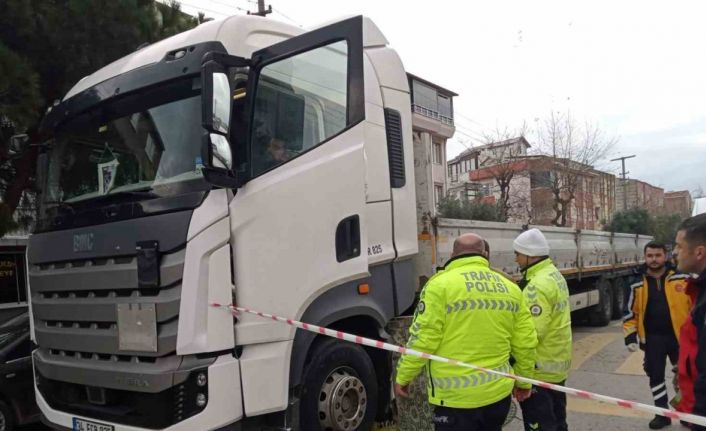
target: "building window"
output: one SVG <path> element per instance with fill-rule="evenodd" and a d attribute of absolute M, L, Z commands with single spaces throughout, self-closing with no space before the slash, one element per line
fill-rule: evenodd
<path fill-rule="evenodd" d="M 530 184 L 531 188 L 540 188 L 551 187 L 554 177 L 551 172 L 547 171 L 536 171 L 530 173 Z"/>
<path fill-rule="evenodd" d="M 433 144 L 433 162 L 437 164 L 442 164 L 443 162 L 443 156 L 442 147 L 441 143 L 436 142 L 434 143 Z"/>
<path fill-rule="evenodd" d="M 453 120 L 453 114 L 451 98 L 440 94 L 438 96 L 438 103 L 439 115 L 444 119 L 449 120 Z"/>
<path fill-rule="evenodd" d="M 434 195 L 435 205 L 438 206 L 440 201 L 443 196 L 443 185 L 441 184 L 435 184 L 434 187 Z"/>
<path fill-rule="evenodd" d="M 478 191 L 478 196 L 480 197 L 489 196 L 492 194 L 491 189 L 492 189 L 491 184 L 481 184 Z"/>
<path fill-rule="evenodd" d="M 438 106 L 437 93 L 435 89 L 431 87 L 421 83 L 417 81 L 413 81 L 413 103 L 416 105 L 434 112 L 434 113 L 438 113 Z"/>

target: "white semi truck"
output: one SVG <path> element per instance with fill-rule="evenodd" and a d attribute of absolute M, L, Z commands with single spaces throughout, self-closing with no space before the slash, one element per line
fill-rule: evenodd
<path fill-rule="evenodd" d="M 409 87 L 403 64 L 378 28 L 366 17 L 353 17 L 309 31 L 260 17 L 238 16 L 212 22 L 138 50 L 79 81 L 46 116 L 42 127 L 51 137 L 38 162 L 41 182 L 41 218 L 29 244 L 28 259 L 37 400 L 44 420 L 56 428 L 86 431 L 292 429 L 307 430 L 364 430 L 389 408 L 391 364 L 388 354 L 297 331 L 281 323 L 247 315 L 235 317 L 209 304 L 234 302 L 249 308 L 384 340 L 388 321 L 411 310 L 419 287 L 447 258 L 451 240 L 462 231 L 477 231 L 491 240 L 494 265 L 515 273 L 510 243 L 522 226 L 434 218 L 425 181 L 431 149 L 413 143 Z M 645 238 L 546 227 L 555 259 L 571 279 L 574 309 L 588 308 L 596 323 L 605 323 L 623 292 L 617 287 L 639 261 Z"/>

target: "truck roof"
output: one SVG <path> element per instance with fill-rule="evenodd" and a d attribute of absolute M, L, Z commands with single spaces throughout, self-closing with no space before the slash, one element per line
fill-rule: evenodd
<path fill-rule="evenodd" d="M 237 15 L 222 19 L 206 22 L 192 29 L 151 44 L 117 60 L 83 78 L 65 95 L 64 100 L 108 79 L 126 72 L 158 62 L 163 59 L 166 53 L 195 44 L 210 41 L 220 41 L 231 55 L 249 58 L 258 50 L 313 29 L 305 29 L 289 24 L 271 19 L 252 15 Z M 364 43 L 366 47 L 387 45 L 387 41 L 377 26 L 367 17 L 363 19 Z M 339 21 L 338 19 L 315 27 L 316 28 Z"/>

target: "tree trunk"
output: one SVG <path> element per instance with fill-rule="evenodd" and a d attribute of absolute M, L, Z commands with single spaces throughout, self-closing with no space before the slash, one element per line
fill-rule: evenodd
<path fill-rule="evenodd" d="M 552 207 L 555 213 L 554 217 L 551 222 L 553 226 L 560 226 L 559 220 L 560 220 L 562 212 L 561 204 L 560 191 L 554 188 L 553 193 L 554 198 Z"/>

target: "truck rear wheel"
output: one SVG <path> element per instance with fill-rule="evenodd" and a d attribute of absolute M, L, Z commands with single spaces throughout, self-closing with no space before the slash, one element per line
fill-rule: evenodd
<path fill-rule="evenodd" d="M 300 417 L 302 430 L 340 431 L 369 430 L 373 425 L 377 408 L 378 389 L 374 366 L 370 358 L 360 346 L 332 339 L 321 340 L 311 353 L 311 359 L 304 372 Z"/>
<path fill-rule="evenodd" d="M 624 313 L 624 309 L 626 301 L 625 294 L 625 281 L 623 277 L 619 277 L 612 280 L 612 292 L 613 302 L 612 319 L 619 319 L 623 317 Z"/>
<path fill-rule="evenodd" d="M 589 323 L 594 326 L 605 326 L 610 323 L 613 313 L 613 296 L 611 290 L 611 283 L 606 279 L 602 278 L 595 284 L 599 294 L 599 303 L 591 308 L 589 312 Z"/>

